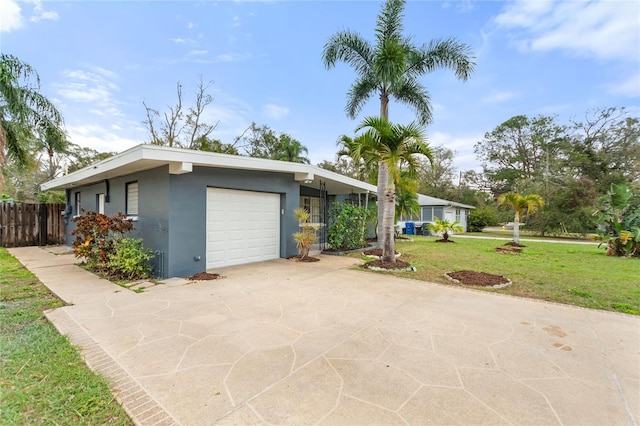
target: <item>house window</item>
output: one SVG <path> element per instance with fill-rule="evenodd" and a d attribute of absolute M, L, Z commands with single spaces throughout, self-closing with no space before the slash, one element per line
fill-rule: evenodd
<path fill-rule="evenodd" d="M 311 197 L 305 196 L 300 198 L 300 207 L 306 209 L 310 214 L 310 223 L 314 223 L 318 224 L 322 223 L 320 211 L 320 197 Z"/>
<path fill-rule="evenodd" d="M 457 208 L 455 211 L 455 220 L 459 222 L 461 221 L 461 209 Z"/>
<path fill-rule="evenodd" d="M 443 220 L 444 218 L 444 208 L 442 207 L 434 207 L 433 210 L 433 214 L 434 218 L 437 218 Z"/>
<path fill-rule="evenodd" d="M 125 208 L 127 216 L 138 216 L 138 182 L 131 182 L 126 184 L 126 193 Z"/>
<path fill-rule="evenodd" d="M 96 195 L 96 211 L 97 213 L 104 214 L 105 210 L 105 195 L 104 193 L 100 193 Z"/>
<path fill-rule="evenodd" d="M 79 192 L 75 192 L 75 211 L 76 215 L 80 215 L 81 213 L 81 193 Z"/>
<path fill-rule="evenodd" d="M 429 222 L 433 221 L 433 208 L 431 207 L 422 207 L 422 221 Z"/>

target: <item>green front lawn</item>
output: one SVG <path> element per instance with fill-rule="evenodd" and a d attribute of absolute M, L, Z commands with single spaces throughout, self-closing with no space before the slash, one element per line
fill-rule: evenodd
<path fill-rule="evenodd" d="M 128 425 L 133 424 L 122 407 L 116 402 L 105 380 L 87 368 L 76 348 L 47 321 L 43 314 L 44 310 L 60 307 L 64 304 L 52 295 L 43 284 L 4 249 L 0 247 L 0 425 L 48 424 L 55 425 Z"/>
<path fill-rule="evenodd" d="M 573 244 L 542 242 L 523 242 L 527 246 L 521 255 L 496 253 L 494 248 L 503 245 L 506 241 L 450 237 L 457 242 L 449 244 L 435 242 L 436 238 L 416 236 L 413 242 L 396 242 L 396 250 L 402 254 L 402 259 L 417 267 L 417 271 L 399 275 L 425 281 L 451 284 L 444 276 L 446 272 L 470 270 L 505 276 L 513 281 L 513 285 L 502 290 L 486 289 L 490 291 L 553 301 L 591 308 L 623 312 L 640 316 L 640 259 L 605 256 L 604 250 L 593 244 Z"/>

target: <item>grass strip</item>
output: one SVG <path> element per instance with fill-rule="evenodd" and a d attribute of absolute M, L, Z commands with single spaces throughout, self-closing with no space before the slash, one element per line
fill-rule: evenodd
<path fill-rule="evenodd" d="M 62 302 L 53 296 L 45 286 L 4 249 L 0 247 L 0 425 L 46 424 L 57 425 L 133 425 L 132 421 L 115 399 L 105 379 L 90 370 L 83 361 L 77 349 L 71 344 L 66 336 L 61 336 L 52 324 L 43 316 L 43 311 L 63 306 Z"/>

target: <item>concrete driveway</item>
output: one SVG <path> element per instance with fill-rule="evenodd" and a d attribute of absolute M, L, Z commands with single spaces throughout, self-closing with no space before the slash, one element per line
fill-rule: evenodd
<path fill-rule="evenodd" d="M 54 255 L 51 249 L 23 248 L 9 250 L 55 293 L 72 305 L 46 313 L 50 320 L 82 348 L 87 364 L 110 379 L 117 397 L 139 425 L 271 424 L 514 424 L 637 425 L 640 420 L 640 317 L 590 310 L 352 270 L 355 259 L 324 256 L 316 264 L 279 260 L 218 270 L 225 279 L 196 282 L 172 279 L 138 294 L 99 279 L 74 265 L 72 255 Z"/>

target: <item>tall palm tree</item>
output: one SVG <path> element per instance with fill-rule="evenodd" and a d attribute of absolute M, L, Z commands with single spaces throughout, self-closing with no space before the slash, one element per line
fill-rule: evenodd
<path fill-rule="evenodd" d="M 25 164 L 28 160 L 27 142 L 37 133 L 43 133 L 52 128 L 62 129 L 62 117 L 56 108 L 46 97 L 39 93 L 40 87 L 40 81 L 37 72 L 29 65 L 21 61 L 17 57 L 7 54 L 0 54 L 0 194 L 4 187 L 4 177 L 2 173 L 8 156 L 12 156 L 19 164 Z"/>
<path fill-rule="evenodd" d="M 360 139 L 362 145 L 360 149 L 363 158 L 370 164 L 383 164 L 386 172 L 383 197 L 379 199 L 379 204 L 383 205 L 383 222 L 381 228 L 384 244 L 382 248 L 382 262 L 395 262 L 394 227 L 396 182 L 400 181 L 402 174 L 406 173 L 409 178 L 414 178 L 417 174 L 420 162 L 414 154 L 420 154 L 431 158 L 431 151 L 424 139 L 424 130 L 417 123 L 412 123 L 406 126 L 390 124 L 386 119 L 378 117 L 366 117 L 356 130 L 356 132 L 367 129 Z"/>
<path fill-rule="evenodd" d="M 353 138 L 346 135 L 342 135 L 337 142 L 339 149 L 336 155 L 338 160 L 342 157 L 346 157 L 351 160 L 354 172 L 354 177 L 359 180 L 372 183 L 371 181 L 372 177 L 377 176 L 377 170 L 369 170 L 360 152 L 361 144 L 359 137 Z"/>
<path fill-rule="evenodd" d="M 514 218 L 514 227 L 513 242 L 520 245 L 520 233 L 519 235 L 520 218 L 536 212 L 540 208 L 544 206 L 544 201 L 541 196 L 534 194 L 530 194 L 523 196 L 515 192 L 508 192 L 508 193 L 500 195 L 498 199 L 498 205 L 503 205 L 513 209 L 515 213 Z"/>
<path fill-rule="evenodd" d="M 378 16 L 375 30 L 376 44 L 372 44 L 361 35 L 348 30 L 340 31 L 330 37 L 324 48 L 322 58 L 327 69 L 333 68 L 339 60 L 353 67 L 358 76 L 348 92 L 346 110 L 347 115 L 353 119 L 373 95 L 378 94 L 380 101 L 380 117 L 389 120 L 389 102 L 392 97 L 415 110 L 420 124 L 428 124 L 432 118 L 430 96 L 425 87 L 419 83 L 418 77 L 442 68 L 452 69 L 457 77 L 466 81 L 476 66 L 469 46 L 452 38 L 434 40 L 420 46 L 413 45 L 411 39 L 403 35 L 403 13 L 406 0 L 387 0 Z M 382 162 L 379 166 L 377 200 L 382 200 L 388 172 Z M 378 218 L 382 217 L 384 210 L 380 201 L 378 207 Z M 379 246 L 384 246 L 384 241 L 379 236 Z"/>

